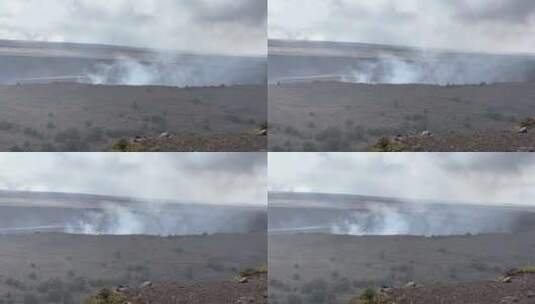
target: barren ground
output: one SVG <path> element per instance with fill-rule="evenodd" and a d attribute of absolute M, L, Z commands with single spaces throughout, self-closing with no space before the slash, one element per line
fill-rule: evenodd
<path fill-rule="evenodd" d="M 385 286 L 402 287 L 412 281 L 424 286 L 438 284 L 462 284 L 463 288 L 468 288 L 473 284 L 495 280 L 508 269 L 533 264 L 535 260 L 532 254 L 535 248 L 535 232 L 524 233 L 452 236 L 435 237 L 397 236 L 340 236 L 325 234 L 309 234 L 273 235 L 269 236 L 270 298 L 273 303 L 346 303 L 353 295 L 357 295 L 367 288 L 380 288 Z M 446 296 L 442 302 L 409 302 L 412 303 L 480 303 L 448 301 Z"/>
<path fill-rule="evenodd" d="M 195 143 L 188 143 L 187 139 L 177 144 L 160 147 L 159 150 L 184 151 L 222 150 L 231 147 L 233 151 L 256 151 L 265 149 L 265 137 L 253 135 L 254 130 L 266 122 L 266 87 L 259 85 L 250 85 L 223 87 L 183 88 L 148 86 L 106 86 L 69 83 L 56 83 L 54 84 L 27 84 L 19 86 L 0 86 L 0 151 L 108 151 L 121 138 L 147 137 L 156 139 L 162 132 L 167 132 L 175 138 L 188 138 L 194 136 L 199 138 Z M 148 146 L 146 150 L 155 150 Z"/>
<path fill-rule="evenodd" d="M 0 303 L 80 303 L 87 295 L 95 293 L 102 288 L 114 288 L 120 285 L 128 285 L 134 288 L 148 280 L 152 281 L 155 287 L 162 286 L 200 286 L 212 286 L 212 284 L 228 284 L 242 270 L 250 267 L 254 268 L 266 263 L 266 237 L 264 233 L 237 234 L 220 234 L 201 236 L 187 236 L 163 237 L 134 235 L 130 236 L 95 236 L 73 235 L 58 233 L 37 233 L 22 235 L 4 235 L 0 237 Z M 243 290 L 246 296 L 251 294 L 251 288 L 261 295 L 267 290 L 260 291 L 261 281 L 257 285 L 253 280 L 250 285 L 241 286 L 236 290 Z"/>
<path fill-rule="evenodd" d="M 522 120 L 535 115 L 535 86 L 531 83 L 507 83 L 487 85 L 455 85 L 447 86 L 425 85 L 379 85 L 330 82 L 318 82 L 314 83 L 289 83 L 269 86 L 269 97 L 270 129 L 269 146 L 272 151 L 359 151 L 367 150 L 383 136 L 392 137 L 399 135 L 416 135 L 427 129 L 437 138 L 453 133 L 462 140 L 452 141 L 456 151 L 508 151 L 516 143 L 519 151 L 524 146 L 533 146 L 531 138 L 516 139 L 515 129 Z M 485 137 L 490 141 L 497 137 L 503 144 L 493 144 L 484 139 L 480 144 L 472 145 L 469 140 L 463 145 L 464 137 L 474 136 L 479 132 L 493 135 Z M 429 150 L 447 150 L 449 143 L 444 143 L 437 148 L 429 144 Z M 420 150 L 426 150 L 428 146 L 424 145 Z M 510 135 L 502 136 L 508 131 Z"/>

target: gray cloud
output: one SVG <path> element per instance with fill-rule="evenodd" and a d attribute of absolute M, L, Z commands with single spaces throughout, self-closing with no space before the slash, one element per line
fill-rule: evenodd
<path fill-rule="evenodd" d="M 107 153 L 48 153 L 36 154 L 2 153 L 0 157 L 0 189 L 11 190 L 64 192 L 97 194 L 174 200 L 175 201 L 208 203 L 266 205 L 266 155 L 261 153 L 139 153 L 122 155 Z"/>
<path fill-rule="evenodd" d="M 410 198 L 420 198 L 444 201 L 458 201 L 493 204 L 509 203 L 518 204 L 535 204 L 535 155 L 530 154 L 486 153 L 406 153 L 396 154 L 352 153 L 330 153 L 326 154 L 310 153 L 281 153 L 269 155 L 269 190 L 274 191 L 293 191 L 358 194 Z"/>
<path fill-rule="evenodd" d="M 22 39 L 48 41 L 116 44 L 140 47 L 160 48 L 199 52 L 222 53 L 240 53 L 262 55 L 266 53 L 266 0 L 203 0 L 187 1 L 165 0 L 116 0 L 112 1 L 98 0 L 51 0 L 47 1 L 35 0 L 5 0 L 0 3 L 0 39 Z"/>
<path fill-rule="evenodd" d="M 401 1 L 387 0 L 367 1 L 361 0 L 271 0 L 269 8 L 269 38 L 364 42 L 466 50 L 473 51 L 500 52 L 535 52 L 535 42 L 532 38 L 535 30 L 535 2 L 528 0 L 457 0 L 447 1 L 405 0 Z"/>

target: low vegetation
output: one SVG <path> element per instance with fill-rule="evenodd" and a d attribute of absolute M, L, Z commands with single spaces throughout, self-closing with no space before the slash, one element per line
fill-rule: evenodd
<path fill-rule="evenodd" d="M 384 304 L 388 303 L 383 294 L 374 289 L 369 288 L 364 290 L 363 290 L 361 294 L 358 296 L 351 299 L 348 303 L 349 304 Z"/>
<path fill-rule="evenodd" d="M 402 143 L 394 141 L 387 137 L 383 137 L 378 140 L 378 142 L 371 148 L 372 152 L 402 152 L 407 150 L 407 147 Z"/>
<path fill-rule="evenodd" d="M 95 296 L 93 296 L 84 301 L 84 304 L 122 304 L 127 303 L 127 299 L 126 296 L 120 293 L 110 291 L 109 289 L 103 289 Z"/>

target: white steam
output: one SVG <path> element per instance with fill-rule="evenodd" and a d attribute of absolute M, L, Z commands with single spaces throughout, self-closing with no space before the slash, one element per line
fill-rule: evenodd
<path fill-rule="evenodd" d="M 225 208 L 219 209 L 212 207 L 196 207 L 192 206 L 173 208 L 159 208 L 154 204 L 135 209 L 110 203 L 103 209 L 99 210 L 85 211 L 80 215 L 68 219 L 64 232 L 75 234 L 100 235 L 198 235 L 206 233 L 243 233 L 264 231 L 268 228 L 265 224 L 267 216 L 263 210 L 234 209 L 230 210 Z"/>
<path fill-rule="evenodd" d="M 513 214 L 488 210 L 464 208 L 449 208 L 444 206 L 436 210 L 422 205 L 415 210 L 405 210 L 392 206 L 369 206 L 366 211 L 356 211 L 350 212 L 344 218 L 333 221 L 331 228 L 331 233 L 345 235 L 411 235 L 426 236 L 476 234 L 495 233 L 511 233 L 519 228 L 519 217 Z"/>
<path fill-rule="evenodd" d="M 161 76 L 159 70 L 153 65 L 144 65 L 134 60 L 125 59 L 117 61 L 115 64 L 102 64 L 97 67 L 97 71 L 95 73 L 91 73 L 87 75 L 91 83 L 98 85 L 115 84 L 113 83 L 119 84 L 137 86 L 157 84 L 158 80 Z"/>
<path fill-rule="evenodd" d="M 349 70 L 343 78 L 346 82 L 377 84 L 410 84 L 457 85 L 510 82 L 531 82 L 535 68 L 535 63 L 531 61 L 523 61 L 510 58 L 506 60 L 499 57 L 460 55 L 445 57 L 428 56 L 424 54 L 415 59 L 392 58 L 358 62 L 357 68 Z"/>
<path fill-rule="evenodd" d="M 265 64 L 262 59 L 249 60 L 241 58 L 233 58 L 192 56 L 183 58 L 165 54 L 157 54 L 148 60 L 142 60 L 126 57 L 110 62 L 98 64 L 89 71 L 84 71 L 91 84 L 102 85 L 115 85 L 146 86 L 150 85 L 179 87 L 194 86 L 213 86 L 243 84 L 260 84 L 265 77 L 263 73 Z"/>

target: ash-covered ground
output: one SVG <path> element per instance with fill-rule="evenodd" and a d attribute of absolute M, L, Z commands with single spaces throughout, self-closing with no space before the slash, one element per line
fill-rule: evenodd
<path fill-rule="evenodd" d="M 0 41 L 0 63 L 2 67 L 0 74 L 0 102 L 2 109 L 0 116 L 0 151 L 111 151 L 115 142 L 124 139 L 138 143 L 157 138 L 164 133 L 165 139 L 173 137 L 177 139 L 173 145 L 164 145 L 163 150 L 190 151 L 217 150 L 217 144 L 224 150 L 226 137 L 234 144 L 233 151 L 255 151 L 265 149 L 267 139 L 258 136 L 258 129 L 265 125 L 267 119 L 266 108 L 267 90 L 265 84 L 266 59 L 259 57 L 249 57 L 189 54 L 114 46 L 14 41 Z M 192 134 L 204 139 L 194 143 L 187 139 Z M 158 149 L 141 145 L 144 150 Z M 245 135 L 252 138 L 242 139 L 237 135 Z"/>
<path fill-rule="evenodd" d="M 269 74 L 270 151 L 358 151 L 369 150 L 382 138 L 408 138 L 419 136 L 424 132 L 438 138 L 452 138 L 456 151 L 503 151 L 529 149 L 532 145 L 532 136 L 528 135 L 524 138 L 515 138 L 525 119 L 535 115 L 535 110 L 532 105 L 535 76 L 535 57 L 528 54 L 504 55 L 470 53 L 368 44 L 272 40 L 269 44 Z M 479 134 L 483 138 L 478 145 L 459 144 L 453 139 L 462 137 L 471 138 Z M 420 143 L 420 150 L 447 151 L 452 149 L 447 142 L 437 147 Z M 418 150 L 410 141 L 404 142 L 405 150 Z"/>
<path fill-rule="evenodd" d="M 419 286 L 458 284 L 465 286 L 477 286 L 497 279 L 512 268 L 533 265 L 535 261 L 531 253 L 535 248 L 535 210 L 531 207 L 508 205 L 494 205 L 415 201 L 403 199 L 348 195 L 281 193 L 270 193 L 269 242 L 270 298 L 273 303 L 346 303 L 352 298 L 361 295 L 364 290 L 391 287 L 402 288 L 412 282 Z M 503 295 L 494 301 L 488 303 L 499 303 Z"/>
<path fill-rule="evenodd" d="M 225 295 L 230 304 L 248 295 L 265 301 L 265 278 L 250 277 L 249 282 L 239 283 L 234 280 L 246 269 L 257 269 L 267 264 L 267 247 L 266 230 L 267 214 L 265 208 L 203 205 L 93 195 L 23 192 L 0 192 L 0 255 L 2 262 L 0 269 L 0 299 L 6 303 L 81 303 L 91 295 L 97 295 L 104 287 L 112 291 L 121 286 L 120 291 L 131 296 L 131 303 L 138 303 L 134 296 L 144 297 L 152 301 L 155 296 L 150 290 L 159 290 L 157 297 L 177 298 L 191 296 L 187 291 L 196 292 L 207 286 L 226 286 Z M 214 298 L 206 292 L 203 296 Z"/>

